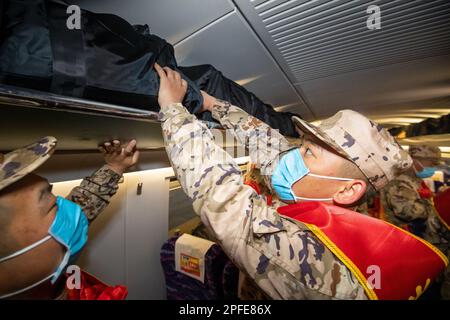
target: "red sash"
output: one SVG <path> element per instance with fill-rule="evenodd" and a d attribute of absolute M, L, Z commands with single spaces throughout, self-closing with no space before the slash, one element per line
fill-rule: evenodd
<path fill-rule="evenodd" d="M 81 289 L 72 289 L 66 288 L 67 292 L 67 299 L 70 300 L 125 300 L 128 292 L 126 287 L 120 285 L 112 287 L 107 285 L 88 273 L 81 270 Z"/>
<path fill-rule="evenodd" d="M 421 198 L 426 199 L 430 199 L 433 197 L 433 193 L 430 188 L 426 185 L 424 181 L 423 182 L 422 180 L 421 185 L 417 191 L 419 194 Z"/>
<path fill-rule="evenodd" d="M 318 202 L 304 202 L 277 208 L 279 213 L 304 223 L 352 272 L 361 284 L 370 299 L 399 299 L 404 300 L 418 298 L 428 286 L 445 268 L 448 263 L 447 258 L 436 248 L 427 242 L 395 226 L 378 219 L 372 218 L 356 212 L 339 207 Z M 379 269 L 379 287 L 372 288 L 374 271 L 373 266 Z"/>
<path fill-rule="evenodd" d="M 450 188 L 449 188 L 444 191 L 439 193 L 433 198 L 434 206 L 439 217 L 443 223 L 448 229 L 450 225 Z"/>

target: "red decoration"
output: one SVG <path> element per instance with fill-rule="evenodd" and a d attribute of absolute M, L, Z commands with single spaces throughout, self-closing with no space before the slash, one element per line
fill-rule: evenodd
<path fill-rule="evenodd" d="M 370 299 L 416 299 L 425 289 L 444 269 L 448 262 L 443 254 L 429 243 L 403 230 L 381 220 L 339 207 L 318 202 L 304 202 L 277 208 L 279 213 L 305 223 L 310 229 L 353 273 L 365 289 Z M 367 279 L 373 274 L 369 272 L 371 266 L 377 266 L 380 271 L 380 288 L 370 288 Z"/>
<path fill-rule="evenodd" d="M 93 276 L 86 272 L 82 271 L 81 274 L 81 289 L 72 289 L 66 288 L 67 292 L 67 299 L 70 300 L 123 300 L 127 297 L 128 292 L 126 287 L 121 285 L 115 286 L 109 286 L 99 280 Z"/>

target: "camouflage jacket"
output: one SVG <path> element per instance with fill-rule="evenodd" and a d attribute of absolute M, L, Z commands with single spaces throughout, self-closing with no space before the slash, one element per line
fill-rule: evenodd
<path fill-rule="evenodd" d="M 117 191 L 118 187 L 118 183 L 122 176 L 112 170 L 106 165 L 105 165 L 83 180 L 80 185 L 74 188 L 66 198 L 80 205 L 89 221 L 92 222 L 101 212 L 108 205 L 111 198 Z"/>
<path fill-rule="evenodd" d="M 422 224 L 421 230 L 415 233 L 429 242 L 441 250 L 444 254 L 449 255 L 449 250 L 450 232 L 444 224 L 440 220 L 435 210 L 431 200 L 421 197 L 418 190 L 421 186 L 422 180 L 414 176 L 406 174 L 402 174 L 393 180 L 380 191 L 380 198 L 387 221 L 400 227 L 407 227 L 413 230 L 418 224 Z"/>
<path fill-rule="evenodd" d="M 267 295 L 275 299 L 367 299 L 364 290 L 350 271 L 316 237 L 306 226 L 299 222 L 279 215 L 276 206 L 268 206 L 264 198 L 258 195 L 250 186 L 244 185 L 241 171 L 231 156 L 214 143 L 212 134 L 206 126 L 180 104 L 172 104 L 161 109 L 160 116 L 167 153 L 183 189 L 192 200 L 194 209 L 228 255 L 240 269 L 250 276 Z M 286 149 L 292 148 L 282 135 L 265 124 L 236 107 L 221 101 L 214 109 L 213 116 L 225 127 L 231 129 L 238 138 L 249 150 L 251 161 L 264 167 L 271 167 L 272 156 Z M 268 148 L 258 152 L 254 146 L 264 144 Z"/>

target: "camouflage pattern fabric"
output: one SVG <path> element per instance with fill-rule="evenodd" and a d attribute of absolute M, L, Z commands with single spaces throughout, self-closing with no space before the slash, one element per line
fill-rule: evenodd
<path fill-rule="evenodd" d="M 417 190 L 421 187 L 421 179 L 413 177 L 412 175 L 402 174 L 393 180 L 380 191 L 380 197 L 386 219 L 397 226 L 402 227 L 414 221 L 420 220 L 425 221 L 432 211 L 432 205 L 429 200 L 422 198 Z"/>
<path fill-rule="evenodd" d="M 275 167 L 280 153 L 290 150 L 296 147 L 289 142 L 279 131 L 272 128 L 260 120 L 248 114 L 240 108 L 231 105 L 229 102 L 216 99 L 217 102 L 212 111 L 212 115 L 214 119 L 218 120 L 225 129 L 232 130 L 233 135 L 237 138 L 239 142 L 247 148 L 251 159 L 256 168 L 260 169 L 262 175 L 270 175 L 270 170 Z"/>
<path fill-rule="evenodd" d="M 411 167 L 412 160 L 408 153 L 403 149 L 389 132 L 378 124 L 367 118 L 359 113 L 352 110 L 343 110 L 338 112 L 333 116 L 324 120 L 317 126 L 312 125 L 297 117 L 293 116 L 293 121 L 297 126 L 300 133 L 308 133 L 313 135 L 325 143 L 346 158 L 356 164 L 361 171 L 368 179 L 372 186 L 378 191 L 397 175 Z"/>
<path fill-rule="evenodd" d="M 160 115 L 167 153 L 183 189 L 192 200 L 194 209 L 226 253 L 237 266 L 255 281 L 268 296 L 274 299 L 367 299 L 364 290 L 352 274 L 316 237 L 306 226 L 299 222 L 280 216 L 274 206 L 268 206 L 264 198 L 258 195 L 250 186 L 244 185 L 241 171 L 230 155 L 214 143 L 212 134 L 204 124 L 199 121 L 180 104 L 172 104 L 161 108 Z M 225 103 L 214 108 L 213 116 L 224 125 L 229 125 L 249 148 L 251 161 L 262 166 L 270 166 L 273 155 L 292 147 L 281 135 L 260 121 L 248 115 L 240 109 Z M 268 147 L 261 155 L 253 146 L 258 143 Z M 253 135 L 254 130 L 259 130 L 260 134 Z"/>
<path fill-rule="evenodd" d="M 392 181 L 384 188 L 380 192 L 380 198 L 386 220 L 395 225 L 407 229 L 434 245 L 446 255 L 449 256 L 450 252 L 450 230 L 442 223 L 437 214 L 430 199 L 422 198 L 418 191 L 421 186 L 422 180 L 411 174 L 402 174 Z M 444 274 L 441 278 L 442 283 L 441 296 L 450 299 L 450 272 L 448 266 Z"/>
<path fill-rule="evenodd" d="M 422 198 L 418 191 L 421 186 L 422 180 L 419 178 L 409 174 L 402 174 L 388 184 L 385 188 L 380 191 L 381 204 L 383 208 L 386 220 L 396 226 L 403 227 L 423 221 L 423 231 L 415 234 L 423 238 L 441 250 L 444 254 L 448 254 L 449 250 L 450 232 L 442 223 L 437 215 L 430 199 Z"/>
<path fill-rule="evenodd" d="M 40 139 L 36 142 L 22 148 L 17 149 L 7 154 L 0 154 L 0 191 L 33 171 L 49 159 L 54 152 L 57 142 L 56 138 L 49 136 Z"/>
<path fill-rule="evenodd" d="M 122 176 L 113 171 L 106 164 L 90 176 L 85 178 L 81 183 L 80 186 L 75 187 L 66 198 L 80 205 L 90 223 L 104 210 L 118 189 L 118 184 Z"/>
<path fill-rule="evenodd" d="M 437 161 L 441 160 L 441 152 L 439 148 L 439 147 L 428 145 L 414 145 L 410 146 L 408 151 L 411 156 L 412 157 L 416 159 L 422 159 L 437 160 Z"/>

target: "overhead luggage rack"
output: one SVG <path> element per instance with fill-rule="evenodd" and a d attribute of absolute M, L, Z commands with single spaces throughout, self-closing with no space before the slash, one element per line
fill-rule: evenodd
<path fill-rule="evenodd" d="M 19 87 L 0 85 L 0 152 L 6 152 L 24 146 L 45 136 L 55 136 L 58 140 L 57 153 L 64 153 L 97 152 L 98 145 L 102 142 L 113 139 L 118 139 L 125 141 L 137 138 L 139 150 L 162 150 L 164 146 L 160 123 L 157 112 L 132 108 L 88 100 L 63 96 Z M 237 146 L 237 141 L 225 135 L 224 130 L 215 124 L 213 131 L 215 137 L 222 138 L 215 141 L 223 147 L 233 147 Z"/>
<path fill-rule="evenodd" d="M 164 146 L 157 112 L 142 110 L 82 99 L 67 97 L 39 91 L 10 86 L 0 85 L 0 150 L 5 152 L 25 145 L 32 142 L 41 137 L 51 135 L 58 139 L 58 151 L 73 152 L 96 150 L 99 143 L 109 139 L 129 139 L 136 138 L 139 143 L 139 149 L 159 149 Z"/>
<path fill-rule="evenodd" d="M 49 109 L 61 111 L 66 111 L 93 114 L 100 114 L 105 116 L 144 120 L 153 122 L 158 121 L 158 113 L 156 112 L 131 108 L 95 101 L 69 97 L 62 96 L 50 93 L 11 86 L 0 85 L 0 105 L 14 105 L 22 107 L 32 107 Z"/>

